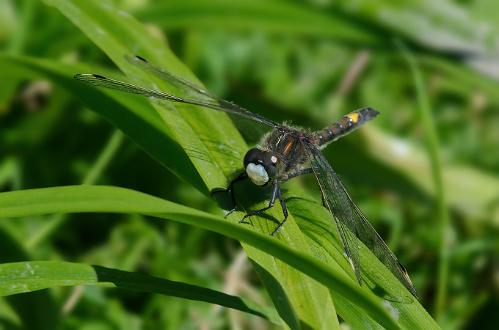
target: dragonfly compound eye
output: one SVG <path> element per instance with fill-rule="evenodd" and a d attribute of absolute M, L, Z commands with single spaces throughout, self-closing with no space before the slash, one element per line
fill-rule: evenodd
<path fill-rule="evenodd" d="M 246 168 L 249 163 L 258 164 L 264 163 L 263 162 L 264 157 L 264 153 L 263 151 L 256 148 L 251 148 L 253 149 L 248 150 L 244 158 L 244 167 Z"/>

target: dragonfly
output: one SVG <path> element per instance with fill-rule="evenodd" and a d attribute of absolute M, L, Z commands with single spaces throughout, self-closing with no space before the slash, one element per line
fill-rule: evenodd
<path fill-rule="evenodd" d="M 93 73 L 77 73 L 74 78 L 90 85 L 112 89 L 176 103 L 184 103 L 240 116 L 269 127 L 271 131 L 263 136 L 259 145 L 247 151 L 243 160 L 244 170 L 230 182 L 226 190 L 230 193 L 233 205 L 237 205 L 234 194 L 234 183 L 248 178 L 254 185 L 271 187 L 271 196 L 267 206 L 247 213 L 241 220 L 260 214 L 272 208 L 278 200 L 284 216 L 271 235 L 277 234 L 285 224 L 288 217 L 288 211 L 281 192 L 281 184 L 293 178 L 308 174 L 314 175 L 321 192 L 323 205 L 328 211 L 338 230 L 345 254 L 352 268 L 359 285 L 362 285 L 360 257 L 358 239 L 374 254 L 417 299 L 417 294 L 406 270 L 353 201 L 337 173 L 333 169 L 321 151 L 329 144 L 350 133 L 377 116 L 379 112 L 368 106 L 351 112 L 321 130 L 315 131 L 275 122 L 261 115 L 252 112 L 234 103 L 217 97 L 202 87 L 177 76 L 150 63 L 141 56 L 126 56 L 127 60 L 142 70 L 180 89 L 186 96 L 178 96 L 157 89 L 144 87 Z"/>

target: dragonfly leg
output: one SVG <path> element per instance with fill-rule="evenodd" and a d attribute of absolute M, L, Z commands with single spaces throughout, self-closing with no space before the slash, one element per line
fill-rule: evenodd
<path fill-rule="evenodd" d="M 234 190 L 234 185 L 238 182 L 243 180 L 247 178 L 248 176 L 245 171 L 240 173 L 230 182 L 228 187 L 226 188 L 219 188 L 212 190 L 211 194 L 212 198 L 216 193 L 224 192 L 222 193 L 229 193 L 230 195 L 230 200 L 232 204 L 232 209 L 230 209 L 225 215 L 225 219 L 235 211 L 237 210 L 236 195 L 235 197 Z"/>
<path fill-rule="evenodd" d="M 247 178 L 248 178 L 247 173 L 244 171 L 231 181 L 227 189 L 227 190 L 230 194 L 231 200 L 233 207 L 230 211 L 224 216 L 227 217 L 235 211 L 236 211 L 237 207 L 237 206 L 234 189 L 234 184 Z"/>
<path fill-rule="evenodd" d="M 274 180 L 272 194 L 271 198 L 267 207 L 247 213 L 239 222 L 243 222 L 248 217 L 259 214 L 266 211 L 274 206 L 276 200 L 279 200 L 282 210 L 284 218 L 278 225 L 275 230 L 271 234 L 273 237 L 282 227 L 286 221 L 288 216 L 288 213 L 286 205 L 282 197 L 278 180 Z"/>
<path fill-rule="evenodd" d="M 286 205 L 282 197 L 280 189 L 278 189 L 277 199 L 279 200 L 282 210 L 284 217 L 284 218 L 275 229 L 271 234 L 271 236 L 274 236 L 283 226 L 287 219 L 288 215 L 288 213 Z"/>
<path fill-rule="evenodd" d="M 280 181 L 283 182 L 287 181 L 293 178 L 303 175 L 313 173 L 313 172 L 312 168 L 302 168 L 304 169 L 299 169 L 295 171 L 289 173 L 284 176 Z"/>
<path fill-rule="evenodd" d="M 248 212 L 239 222 L 239 223 L 244 222 L 245 219 L 251 216 L 260 214 L 261 213 L 273 207 L 275 203 L 277 196 L 281 194 L 280 193 L 279 184 L 277 180 L 274 180 L 273 185 L 272 195 L 268 205 L 267 207 L 261 209 Z"/>

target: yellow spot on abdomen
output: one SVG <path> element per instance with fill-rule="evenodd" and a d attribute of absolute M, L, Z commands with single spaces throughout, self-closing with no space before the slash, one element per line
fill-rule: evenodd
<path fill-rule="evenodd" d="M 359 118 L 359 113 L 357 112 L 354 112 L 350 113 L 346 115 L 351 121 L 352 122 L 355 124 L 358 122 Z"/>

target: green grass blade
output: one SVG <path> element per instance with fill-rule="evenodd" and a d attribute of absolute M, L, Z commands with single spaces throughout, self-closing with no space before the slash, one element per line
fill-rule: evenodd
<path fill-rule="evenodd" d="M 271 1 L 263 0 L 245 1 L 223 0 L 205 0 L 183 1 L 167 1 L 152 10 L 145 10 L 137 14 L 138 18 L 154 22 L 167 29 L 179 28 L 206 28 L 255 29 L 273 33 L 290 33 L 294 35 L 309 35 L 332 38 L 352 43 L 356 43 L 364 45 L 378 43 L 378 37 L 369 31 L 353 23 L 343 16 L 314 10 L 306 6 L 287 1 Z"/>
<path fill-rule="evenodd" d="M 134 291 L 156 293 L 187 299 L 211 303 L 259 316 L 280 325 L 277 315 L 271 311 L 263 309 L 255 303 L 211 289 L 181 282 L 173 281 L 139 273 L 122 271 L 99 266 L 92 266 L 83 264 L 55 261 L 31 261 L 27 262 L 6 263 L 0 265 L 0 296 L 6 296 L 60 286 L 93 285 L 100 285 L 111 284 L 118 288 Z"/>
<path fill-rule="evenodd" d="M 482 40 L 493 37 L 493 30 L 487 31 L 488 37 L 483 37 L 484 32 L 478 26 L 485 23 L 471 17 L 464 17 L 459 12 L 463 9 L 456 4 L 449 2 L 435 4 L 430 1 L 407 1 L 404 7 L 389 1 L 357 1 L 354 7 L 348 1 L 335 3 L 321 11 L 310 6 L 300 5 L 289 1 L 263 0 L 252 1 L 236 0 L 199 0 L 185 1 L 175 0 L 159 5 L 152 10 L 147 8 L 137 13 L 138 17 L 147 21 L 151 21 L 167 29 L 181 28 L 186 29 L 218 28 L 245 29 L 264 31 L 268 33 L 279 33 L 297 35 L 307 35 L 335 39 L 348 43 L 359 43 L 363 46 L 371 44 L 382 44 L 384 40 L 378 36 L 385 31 L 394 35 L 402 36 L 407 40 L 429 50 L 462 54 L 486 54 L 492 47 Z"/>
<path fill-rule="evenodd" d="M 5 301 L 15 313 L 23 327 L 27 329 L 52 329 L 58 326 L 60 320 L 57 302 L 51 291 L 44 290 L 22 295 L 17 295 L 6 297 Z M 16 261 L 27 260 L 29 256 L 23 248 L 19 238 L 12 235 L 11 231 L 6 229 L 3 220 L 0 224 L 0 238 L 2 250 L 0 254 L 0 264 Z M 7 276 L 10 274 L 4 274 Z"/>
<path fill-rule="evenodd" d="M 11 54 L 20 54 L 25 46 L 27 40 L 31 29 L 33 28 L 34 18 L 36 11 L 37 6 L 39 6 L 39 2 L 36 0 L 28 0 L 23 2 L 22 3 L 21 16 L 17 27 L 12 34 L 7 47 L 7 51 Z"/>
<path fill-rule="evenodd" d="M 435 314 L 438 320 L 442 315 L 446 303 L 447 295 L 449 265 L 448 256 L 450 247 L 449 244 L 449 224 L 450 218 L 447 206 L 446 195 L 444 185 L 442 165 L 439 149 L 439 143 L 438 134 L 435 125 L 422 74 L 416 60 L 405 46 L 400 43 L 399 45 L 412 73 L 417 94 L 420 116 L 426 139 L 426 144 L 432 171 L 432 176 L 435 188 L 437 201 L 437 214 L 439 237 L 439 261 L 438 270 L 437 293 L 435 299 Z"/>
<path fill-rule="evenodd" d="M 329 266 L 301 251 L 293 249 L 276 239 L 256 232 L 243 225 L 231 223 L 219 217 L 135 191 L 116 187 L 102 186 L 69 186 L 65 187 L 44 188 L 0 193 L 0 218 L 20 217 L 53 213 L 88 212 L 139 213 L 172 220 L 214 231 L 246 243 L 274 257 L 299 270 L 353 303 L 359 306 L 371 317 L 379 323 L 388 328 L 397 328 L 398 326 L 382 305 L 380 299 L 376 298 L 368 291 L 360 287 L 340 270 Z M 419 305 L 416 301 L 412 305 Z"/>

